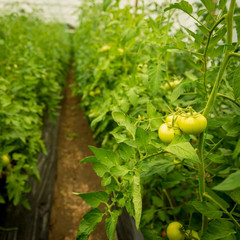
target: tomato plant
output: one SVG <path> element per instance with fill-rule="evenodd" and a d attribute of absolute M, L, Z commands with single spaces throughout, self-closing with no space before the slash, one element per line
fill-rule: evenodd
<path fill-rule="evenodd" d="M 32 187 L 27 183 L 30 176 L 40 181 L 39 173 L 37 167 L 37 160 L 38 154 L 42 151 L 47 154 L 43 143 L 41 130 L 43 126 L 43 115 L 49 115 L 54 122 L 61 98 L 61 94 L 65 79 L 65 71 L 68 66 L 69 56 L 69 36 L 65 28 L 62 24 L 54 23 L 46 23 L 36 17 L 34 13 L 30 14 L 22 12 L 0 15 L 0 121 L 0 181 L 1 185 L 0 194 L 0 203 L 4 203 L 10 201 L 15 205 L 22 203 L 26 208 L 30 208 L 26 195 Z M 15 167 L 11 167 L 10 162 Z"/>
<path fill-rule="evenodd" d="M 240 234 L 239 215 L 239 184 L 237 180 L 239 176 L 240 135 L 239 84 L 239 43 L 239 8 L 234 0 L 229 1 L 230 5 L 225 1 L 205 1 L 201 0 L 192 6 L 186 1 L 181 1 L 171 4 L 163 3 L 159 4 L 150 2 L 146 5 L 140 5 L 133 11 L 132 6 L 119 7 L 119 2 L 109 1 L 97 4 L 87 2 L 82 5 L 79 18 L 80 24 L 74 36 L 74 43 L 76 78 L 73 89 L 82 99 L 82 106 L 88 118 L 96 139 L 101 144 L 101 148 L 90 147 L 94 156 L 87 158 L 82 162 L 91 162 L 95 171 L 102 179 L 103 191 L 90 193 L 78 193 L 93 209 L 85 215 L 78 232 L 79 240 L 89 235 L 105 215 L 108 239 L 114 239 L 117 220 L 124 207 L 135 218 L 136 228 L 141 230 L 146 239 L 162 239 L 161 232 L 172 222 L 180 221 L 188 230 L 180 238 L 199 238 L 205 240 L 221 239 L 234 240 L 238 239 Z M 181 10 L 195 21 L 194 29 L 185 27 L 173 28 L 178 23 L 174 14 Z M 165 131 L 159 135 L 166 137 L 162 142 L 158 135 L 159 128 L 163 124 Z M 105 211 L 99 211 L 98 206 L 102 203 L 106 206 Z M 107 51 L 98 51 L 104 46 L 110 46 Z M 233 31 L 237 35 L 233 41 Z M 100 94 L 96 94 L 96 89 L 100 89 Z M 89 224 L 90 219 L 95 223 Z M 122 49 L 121 55 L 118 49 Z"/>

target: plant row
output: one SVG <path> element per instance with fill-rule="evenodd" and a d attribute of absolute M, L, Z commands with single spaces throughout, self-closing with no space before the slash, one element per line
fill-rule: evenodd
<path fill-rule="evenodd" d="M 100 4 L 89 1 L 82 5 L 79 15 L 79 25 L 74 36 L 75 76 L 74 93 L 82 97 L 81 105 L 89 120 L 97 141 L 101 143 L 102 148 L 90 147 L 95 156 L 87 158 L 81 162 L 91 162 L 95 171 L 102 180 L 103 191 L 86 193 L 75 193 L 93 208 L 84 217 L 79 227 L 77 239 L 87 239 L 98 223 L 106 216 L 105 222 L 107 235 L 110 240 L 114 240 L 117 221 L 124 207 L 135 218 L 136 226 L 144 235 L 144 239 L 166 239 L 173 240 L 196 239 L 210 240 L 214 239 L 235 240 L 240 238 L 239 205 L 240 147 L 240 94 L 239 90 L 240 84 L 239 46 L 240 40 L 239 9 L 236 5 L 236 0 L 231 0 L 230 7 L 222 0 L 216 3 L 201 0 L 192 6 L 185 1 L 169 5 L 152 3 L 144 4 L 135 9 L 128 5 L 123 8 L 119 8 L 119 1 L 104 1 Z M 194 30 L 179 25 L 177 14 L 180 10 L 195 20 Z M 105 205 L 104 211 L 99 210 L 100 203 Z M 233 41 L 233 29 L 237 35 Z"/>
<path fill-rule="evenodd" d="M 46 155 L 47 153 L 42 139 L 43 115 L 48 113 L 52 120 L 55 119 L 61 98 L 61 94 L 65 79 L 65 72 L 68 65 L 70 52 L 69 43 L 69 36 L 64 25 L 55 23 L 46 23 L 39 19 L 34 13 L 30 14 L 22 12 L 5 15 L 0 17 L 0 121 L 0 203 L 4 203 L 11 200 L 15 206 L 21 202 L 26 208 L 30 208 L 25 194 L 31 190 L 29 183 L 29 176 L 41 181 L 37 167 L 37 157 L 42 150 Z"/>

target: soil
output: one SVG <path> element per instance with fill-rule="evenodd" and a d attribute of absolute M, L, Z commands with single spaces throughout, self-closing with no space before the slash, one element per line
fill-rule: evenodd
<path fill-rule="evenodd" d="M 72 93 L 69 85 L 70 85 L 74 82 L 72 69 L 69 74 L 62 103 L 58 144 L 58 156 L 57 177 L 56 177 L 50 223 L 49 240 L 71 240 L 76 239 L 77 231 L 80 222 L 84 215 L 90 208 L 81 198 L 73 194 L 73 192 L 77 192 L 81 193 L 86 192 L 97 191 L 102 189 L 99 177 L 95 173 L 90 163 L 79 164 L 80 161 L 86 157 L 93 155 L 88 147 L 90 145 L 94 145 L 94 140 L 87 121 L 84 117 L 84 114 L 80 108 L 76 107 L 79 103 L 79 99 L 76 97 L 72 97 Z M 89 239 L 92 240 L 107 240 L 104 223 L 104 221 L 98 225 L 96 229 Z"/>

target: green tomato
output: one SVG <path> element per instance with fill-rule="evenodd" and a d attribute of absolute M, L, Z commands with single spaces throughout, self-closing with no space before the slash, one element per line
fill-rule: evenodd
<path fill-rule="evenodd" d="M 179 127 L 182 131 L 183 132 L 189 134 L 197 135 L 201 133 L 206 129 L 207 125 L 207 120 L 204 116 L 200 114 L 196 114 L 196 115 L 184 117 L 181 117 L 178 122 L 179 126 Z"/>
<path fill-rule="evenodd" d="M 169 143 L 173 140 L 174 136 L 174 132 L 173 128 L 169 127 L 167 127 L 169 126 L 165 123 L 161 125 L 158 131 L 158 134 L 161 141 L 165 143 Z"/>
<path fill-rule="evenodd" d="M 193 230 L 192 231 L 190 230 L 186 230 L 186 235 L 189 239 L 194 240 L 199 239 L 197 240 L 201 240 L 200 239 L 197 232 Z"/>
<path fill-rule="evenodd" d="M 184 229 L 181 223 L 177 222 L 173 222 L 169 224 L 167 228 L 167 235 L 169 240 L 184 240 L 185 238 Z"/>
<path fill-rule="evenodd" d="M 2 161 L 3 167 L 7 167 L 5 166 L 9 165 L 10 161 L 10 158 L 8 154 L 5 154 L 1 157 Z"/>
<path fill-rule="evenodd" d="M 178 120 L 179 122 L 179 117 L 177 116 L 170 115 L 166 117 L 165 122 L 168 126 L 172 126 L 173 121 L 174 119 L 174 127 L 179 127 Z"/>

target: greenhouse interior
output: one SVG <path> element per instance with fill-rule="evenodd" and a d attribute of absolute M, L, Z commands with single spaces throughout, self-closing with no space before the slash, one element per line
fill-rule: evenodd
<path fill-rule="evenodd" d="M 240 0 L 48 0 L 0 0 L 0 240 L 204 240 L 240 240 Z"/>

